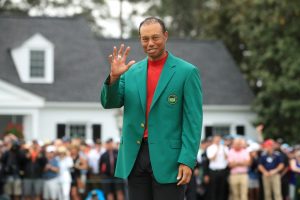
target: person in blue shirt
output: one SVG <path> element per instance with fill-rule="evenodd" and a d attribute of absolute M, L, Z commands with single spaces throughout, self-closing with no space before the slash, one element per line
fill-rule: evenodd
<path fill-rule="evenodd" d="M 259 159 L 259 163 L 258 168 L 261 173 L 262 173 L 262 177 L 264 193 L 265 200 L 272 200 L 272 192 L 275 199 L 276 200 L 282 200 L 281 187 L 281 179 L 280 172 L 284 167 L 283 159 L 282 158 L 281 154 L 277 151 L 274 150 L 274 141 L 270 139 L 267 139 L 263 144 L 263 148 L 266 150 L 261 155 Z"/>
<path fill-rule="evenodd" d="M 59 198 L 59 172 L 59 163 L 55 156 L 56 150 L 55 146 L 50 145 L 46 147 L 46 153 L 47 163 L 44 169 L 43 177 L 44 179 L 43 198 L 43 199 L 50 200 L 54 200 Z"/>

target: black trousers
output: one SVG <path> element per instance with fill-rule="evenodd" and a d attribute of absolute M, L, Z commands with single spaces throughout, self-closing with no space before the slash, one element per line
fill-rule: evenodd
<path fill-rule="evenodd" d="M 209 173 L 210 180 L 209 182 L 208 189 L 207 200 L 227 200 L 228 198 L 228 184 L 227 180 L 228 176 L 228 171 L 225 169 L 221 170 L 210 170 Z"/>
<path fill-rule="evenodd" d="M 156 181 L 154 177 L 150 161 L 149 151 L 147 142 L 143 141 L 140 148 L 138 155 L 133 168 L 128 178 L 129 200 L 184 200 L 184 196 L 185 186 L 177 186 L 176 183 L 165 184 L 161 184 Z"/>

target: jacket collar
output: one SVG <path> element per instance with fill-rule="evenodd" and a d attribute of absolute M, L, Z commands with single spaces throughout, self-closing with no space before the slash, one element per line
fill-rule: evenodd
<path fill-rule="evenodd" d="M 168 53 L 168 57 L 161 73 L 152 101 L 150 109 L 151 110 L 168 84 L 175 72 L 176 67 L 175 56 L 173 56 L 169 51 Z M 145 58 L 138 64 L 136 73 L 138 74 L 134 77 L 136 77 L 137 85 L 141 102 L 141 104 L 143 108 L 144 114 L 146 111 L 146 104 L 147 84 L 147 66 L 148 60 L 149 59 Z"/>

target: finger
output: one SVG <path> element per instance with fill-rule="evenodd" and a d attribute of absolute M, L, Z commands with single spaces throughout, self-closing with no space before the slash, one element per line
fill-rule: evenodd
<path fill-rule="evenodd" d="M 178 186 L 181 185 L 185 184 L 186 180 L 186 175 L 183 173 L 182 177 L 178 183 L 177 184 Z"/>
<path fill-rule="evenodd" d="M 126 65 L 127 69 L 128 69 L 136 62 L 133 60 L 131 61 Z"/>
<path fill-rule="evenodd" d="M 182 167 L 180 165 L 178 171 L 177 180 L 178 180 L 182 179 L 183 171 Z"/>
<path fill-rule="evenodd" d="M 112 63 L 113 59 L 113 55 L 111 53 L 108 58 L 110 63 Z"/>
<path fill-rule="evenodd" d="M 117 53 L 117 49 L 114 45 L 113 52 L 113 59 L 116 59 Z"/>
<path fill-rule="evenodd" d="M 176 185 L 183 185 L 189 183 L 189 182 L 191 178 L 191 174 L 188 172 L 184 171 L 183 174 L 183 176 L 179 183 Z"/>
<path fill-rule="evenodd" d="M 177 186 L 183 185 L 184 183 L 184 179 L 182 178 L 177 184 Z"/>
<path fill-rule="evenodd" d="M 129 45 L 125 50 L 124 54 L 123 59 L 126 60 L 128 55 L 129 55 L 130 49 Z"/>
<path fill-rule="evenodd" d="M 121 43 L 120 48 L 118 52 L 118 56 L 121 56 L 122 57 L 124 46 L 124 44 L 122 44 Z"/>

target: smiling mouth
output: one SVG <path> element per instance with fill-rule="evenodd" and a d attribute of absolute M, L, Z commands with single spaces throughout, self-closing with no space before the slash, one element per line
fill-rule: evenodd
<path fill-rule="evenodd" d="M 155 52 L 155 49 L 150 49 L 146 51 L 149 52 L 152 53 L 150 52 Z"/>

